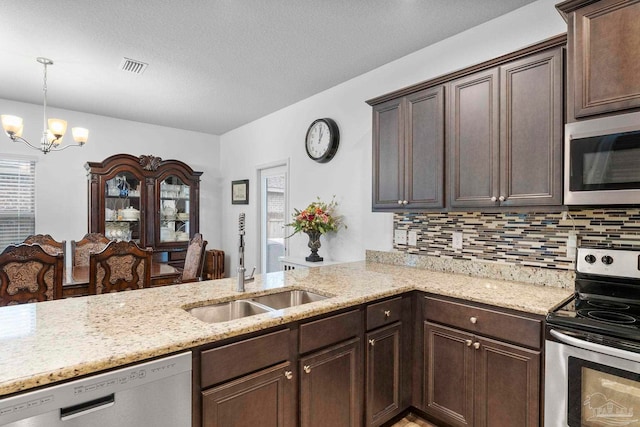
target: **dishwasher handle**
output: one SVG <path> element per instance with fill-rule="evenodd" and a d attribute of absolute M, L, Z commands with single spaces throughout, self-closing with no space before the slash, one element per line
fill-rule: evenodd
<path fill-rule="evenodd" d="M 75 405 L 60 409 L 60 420 L 65 421 L 89 414 L 113 406 L 115 403 L 115 393 L 95 399 Z"/>
<path fill-rule="evenodd" d="M 550 334 L 559 341 L 565 344 L 584 349 L 589 351 L 593 351 L 614 357 L 616 357 L 640 363 L 640 354 L 620 349 L 591 342 L 567 335 L 551 328 Z"/>

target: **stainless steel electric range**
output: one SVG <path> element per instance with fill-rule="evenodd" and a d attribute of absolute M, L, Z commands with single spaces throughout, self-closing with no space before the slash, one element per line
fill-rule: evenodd
<path fill-rule="evenodd" d="M 564 427 L 640 426 L 640 251 L 612 249 L 579 248 L 577 254 L 575 296 L 547 315 L 545 358 L 545 426 Z"/>

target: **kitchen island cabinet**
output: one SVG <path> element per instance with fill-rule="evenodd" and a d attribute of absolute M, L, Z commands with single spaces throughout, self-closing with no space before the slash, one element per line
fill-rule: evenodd
<path fill-rule="evenodd" d="M 423 331 L 423 383 L 424 397 L 422 408 L 426 413 L 453 426 L 512 426 L 535 427 L 540 425 L 541 361 L 542 320 L 477 307 L 461 303 L 427 297 L 425 301 Z M 479 333 L 491 335 L 498 339 L 490 338 Z"/>

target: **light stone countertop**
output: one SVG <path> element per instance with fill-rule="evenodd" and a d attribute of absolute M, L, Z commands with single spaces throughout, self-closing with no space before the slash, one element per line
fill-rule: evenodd
<path fill-rule="evenodd" d="M 255 281 L 246 284 L 246 294 L 235 292 L 236 278 L 183 284 L 110 294 L 4 307 L 0 308 L 0 396 L 6 395 L 155 357 L 190 349 L 201 345 L 402 293 L 415 289 L 436 294 L 542 315 L 570 296 L 572 292 L 566 289 L 432 271 L 416 268 L 362 261 L 323 267 L 257 275 Z M 306 289 L 333 297 L 325 300 L 232 321 L 214 324 L 204 323 L 187 313 L 184 308 L 225 301 L 254 294 L 272 293 L 283 288 Z"/>

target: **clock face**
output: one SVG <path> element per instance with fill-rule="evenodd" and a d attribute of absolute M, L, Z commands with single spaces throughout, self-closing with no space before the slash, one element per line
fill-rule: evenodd
<path fill-rule="evenodd" d="M 321 162 L 325 162 L 330 160 L 334 156 L 338 146 L 338 128 L 334 121 L 330 119 L 318 119 L 312 123 L 308 130 L 305 143 L 307 153 L 311 159 Z"/>

